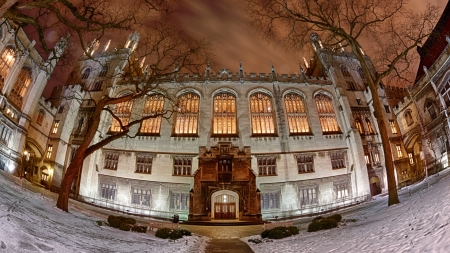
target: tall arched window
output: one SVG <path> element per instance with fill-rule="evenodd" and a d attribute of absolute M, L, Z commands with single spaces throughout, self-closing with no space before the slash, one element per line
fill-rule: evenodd
<path fill-rule="evenodd" d="M 108 71 L 108 67 L 109 69 L 108 65 L 103 65 L 102 68 L 101 72 L 99 73 L 99 77 L 105 77 Z"/>
<path fill-rule="evenodd" d="M 368 84 L 367 83 L 367 82 L 363 69 L 360 67 L 358 67 L 358 73 L 363 82 L 363 83 L 367 89 Z"/>
<path fill-rule="evenodd" d="M 19 75 L 15 83 L 11 92 L 11 98 L 10 96 L 11 101 L 19 107 L 21 107 L 23 102 L 23 97 L 24 97 L 29 86 L 31 82 L 31 72 L 28 68 L 23 68 L 19 74 Z"/>
<path fill-rule="evenodd" d="M 404 115 L 405 119 L 406 122 L 408 126 L 412 124 L 413 124 L 414 121 L 413 120 L 412 115 L 410 110 L 406 111 Z"/>
<path fill-rule="evenodd" d="M 289 93 L 284 97 L 289 127 L 290 134 L 302 133 L 306 133 L 310 132 L 310 130 L 308 122 L 307 115 L 304 103 L 303 97 L 297 94 L 293 93 Z"/>
<path fill-rule="evenodd" d="M 251 111 L 252 127 L 252 134 L 274 134 L 275 130 L 273 114 L 273 109 L 271 100 L 270 96 L 263 93 L 256 93 L 250 96 L 250 102 Z"/>
<path fill-rule="evenodd" d="M 82 78 L 80 79 L 84 80 L 88 79 L 89 75 L 90 75 L 91 69 L 89 66 L 88 68 L 87 68 L 83 71 Z"/>
<path fill-rule="evenodd" d="M 440 93 L 448 109 L 449 106 L 450 108 L 450 78 L 446 81 L 445 85 L 446 86 L 442 85 L 443 88 L 441 89 Z"/>
<path fill-rule="evenodd" d="M 123 127 L 124 126 L 128 125 L 130 119 L 133 103 L 133 101 L 126 101 L 121 103 L 117 104 L 114 115 L 118 117 L 120 121 L 120 122 L 117 119 L 113 118 L 113 120 L 110 131 L 113 132 L 121 132 L 123 131 L 120 124 L 121 121 Z"/>
<path fill-rule="evenodd" d="M 358 119 L 355 120 L 356 127 L 357 127 L 360 134 L 364 134 L 364 131 L 361 121 Z"/>
<path fill-rule="evenodd" d="M 14 63 L 15 59 L 15 53 L 13 48 L 9 47 L 8 47 L 4 49 L 1 55 L 0 62 L 0 75 L 4 78 L 6 78 L 10 70 Z"/>
<path fill-rule="evenodd" d="M 214 105 L 213 112 L 214 110 L 213 123 L 213 134 L 237 134 L 236 127 L 236 112 L 235 97 L 232 93 L 223 92 L 214 96 Z"/>
<path fill-rule="evenodd" d="M 196 135 L 198 132 L 198 126 L 199 104 L 199 96 L 193 93 L 186 93 L 188 94 L 181 95 L 178 100 L 178 106 L 176 118 L 175 130 L 175 134 L 190 135 Z"/>
<path fill-rule="evenodd" d="M 372 127 L 371 122 L 368 118 L 365 119 L 367 127 L 367 128 L 369 132 L 369 134 L 374 134 L 374 131 Z"/>
<path fill-rule="evenodd" d="M 150 118 L 143 121 L 142 124 L 140 131 L 142 133 L 160 134 L 160 129 L 162 117 L 162 114 L 164 106 L 164 97 L 161 95 L 157 94 L 148 97 L 145 105 L 143 117 L 150 116 L 155 116 L 152 118 Z"/>
<path fill-rule="evenodd" d="M 341 65 L 341 71 L 347 84 L 347 89 L 350 90 L 356 90 L 356 85 L 354 80 L 349 71 L 348 67 L 344 66 L 346 65 Z"/>
<path fill-rule="evenodd" d="M 338 126 L 336 118 L 333 107 L 331 98 L 323 94 L 317 94 L 315 97 L 315 101 L 319 116 L 319 117 L 323 132 L 326 133 L 340 132 L 339 126 Z"/>

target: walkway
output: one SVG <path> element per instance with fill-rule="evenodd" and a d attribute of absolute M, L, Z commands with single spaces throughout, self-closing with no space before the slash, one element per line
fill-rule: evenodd
<path fill-rule="evenodd" d="M 253 253 L 252 249 L 248 246 L 248 244 L 238 239 L 215 239 L 211 240 L 206 248 L 205 252 L 208 253 Z"/>

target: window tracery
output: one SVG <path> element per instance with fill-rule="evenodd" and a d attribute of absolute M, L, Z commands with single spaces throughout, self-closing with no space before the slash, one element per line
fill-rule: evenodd
<path fill-rule="evenodd" d="M 329 133 L 340 132 L 339 126 L 338 126 L 336 118 L 333 107 L 331 98 L 323 94 L 317 94 L 315 97 L 315 101 L 318 112 L 322 130 L 325 133 Z"/>
<path fill-rule="evenodd" d="M 270 134 L 274 134 L 275 130 L 273 114 L 273 109 L 271 100 L 270 96 L 263 93 L 256 93 L 250 96 L 251 117 L 252 125 L 252 133 L 258 135 Z"/>
<path fill-rule="evenodd" d="M 186 93 L 188 94 L 181 95 L 178 100 L 178 106 L 176 118 L 175 130 L 175 134 L 190 135 L 196 135 L 198 132 L 198 126 L 199 104 L 199 96 L 193 93 Z"/>
<path fill-rule="evenodd" d="M 8 47 L 4 49 L 0 58 L 0 75 L 4 78 L 6 78 L 14 63 L 15 59 L 15 53 L 13 48 L 12 47 Z"/>
<path fill-rule="evenodd" d="M 121 132 L 123 131 L 120 123 L 121 122 L 123 127 L 129 124 L 133 103 L 133 101 L 127 101 L 117 104 L 115 111 L 115 116 L 119 117 L 120 122 L 115 118 L 113 118 L 113 121 L 110 130 L 112 132 Z"/>
<path fill-rule="evenodd" d="M 289 130 L 291 134 L 306 133 L 310 132 L 306 111 L 303 98 L 299 95 L 294 93 L 290 93 L 284 96 L 285 104 L 287 115 L 288 120 Z"/>
<path fill-rule="evenodd" d="M 224 92 L 218 94 L 214 96 L 213 123 L 213 134 L 237 134 L 236 125 L 236 104 L 235 106 L 236 101 L 235 96 L 230 93 Z"/>
<path fill-rule="evenodd" d="M 142 133 L 159 134 L 160 132 L 162 118 L 162 114 L 164 106 L 164 98 L 162 95 L 156 94 L 158 95 L 153 95 L 148 97 L 144 108 L 144 113 L 143 117 L 145 117 L 153 115 L 155 117 L 147 119 L 142 122 L 142 125 L 140 131 Z"/>

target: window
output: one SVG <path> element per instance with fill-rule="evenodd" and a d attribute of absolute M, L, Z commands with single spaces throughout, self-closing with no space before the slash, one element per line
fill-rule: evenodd
<path fill-rule="evenodd" d="M 450 78 L 446 83 L 444 87 L 440 92 L 441 96 L 442 96 L 445 103 L 447 107 L 450 107 Z"/>
<path fill-rule="evenodd" d="M 121 123 L 124 128 L 128 125 L 130 119 L 133 103 L 133 101 L 126 101 L 118 104 L 115 111 L 115 115 L 119 118 L 120 122 L 117 119 L 113 118 L 113 121 L 110 130 L 112 132 L 119 132 L 123 131 L 123 130 L 121 126 Z"/>
<path fill-rule="evenodd" d="M 390 109 L 389 105 L 384 105 L 384 106 L 386 113 L 390 113 Z"/>
<path fill-rule="evenodd" d="M 318 193 L 317 187 L 313 187 L 311 188 L 307 188 L 299 189 L 299 202 L 301 206 L 311 205 L 313 204 L 317 204 L 318 202 L 317 191 Z"/>
<path fill-rule="evenodd" d="M 139 205 L 147 206 L 150 207 L 151 203 L 151 191 L 149 190 L 147 190 L 132 188 L 132 204 Z"/>
<path fill-rule="evenodd" d="M 374 131 L 371 125 L 371 121 L 367 118 L 365 119 L 367 127 L 367 128 L 369 132 L 369 134 L 374 134 Z"/>
<path fill-rule="evenodd" d="M 140 131 L 141 133 L 154 134 L 159 134 L 161 125 L 163 108 L 164 108 L 164 97 L 161 95 L 153 95 L 148 97 L 145 105 L 143 118 L 144 117 L 153 116 L 152 118 L 147 119 L 142 122 L 142 125 Z"/>
<path fill-rule="evenodd" d="M 6 78 L 8 74 L 14 63 L 15 59 L 15 53 L 13 48 L 9 47 L 7 47 L 2 53 L 0 60 L 0 75 L 4 78 Z"/>
<path fill-rule="evenodd" d="M 375 145 L 373 148 L 373 156 L 374 164 L 379 165 L 380 165 L 380 160 L 379 151 L 377 147 Z"/>
<path fill-rule="evenodd" d="M 153 157 L 152 157 L 148 155 L 137 155 L 136 158 L 136 173 L 146 173 L 150 174 L 151 173 Z"/>
<path fill-rule="evenodd" d="M 391 128 L 391 130 L 393 134 L 397 134 L 397 129 L 395 125 L 395 122 L 393 120 L 389 120 L 389 124 Z"/>
<path fill-rule="evenodd" d="M 315 96 L 315 101 L 316 105 L 319 115 L 320 122 L 322 127 L 322 132 L 323 130 L 324 134 L 328 133 L 331 133 L 340 132 L 335 115 L 331 100 L 332 99 L 323 94 L 319 94 Z"/>
<path fill-rule="evenodd" d="M 367 83 L 367 82 L 363 69 L 360 67 L 358 67 L 358 73 L 363 82 L 363 83 L 367 89 L 368 84 Z"/>
<path fill-rule="evenodd" d="M 396 144 L 396 148 L 397 154 L 399 158 L 403 157 L 403 155 L 401 149 L 401 145 L 400 144 Z"/>
<path fill-rule="evenodd" d="M 53 147 L 52 145 L 48 145 L 47 150 L 46 158 L 49 159 L 50 159 L 52 155 L 52 151 Z"/>
<path fill-rule="evenodd" d="M 101 197 L 108 200 L 112 200 L 114 201 L 116 193 L 116 185 L 111 183 L 104 183 L 102 184 L 101 193 Z"/>
<path fill-rule="evenodd" d="M 354 82 L 350 81 L 346 81 L 346 82 L 348 86 L 348 88 L 346 89 L 351 90 L 356 90 L 356 87 Z"/>
<path fill-rule="evenodd" d="M 345 81 L 347 84 L 347 89 L 350 90 L 358 90 L 354 80 L 349 71 L 348 67 L 341 65 L 341 70 L 342 74 L 344 77 Z"/>
<path fill-rule="evenodd" d="M 108 65 L 103 65 L 102 68 L 101 72 L 99 73 L 99 77 L 105 77 L 108 71 L 108 67 L 109 69 Z"/>
<path fill-rule="evenodd" d="M 259 171 L 259 175 L 276 175 L 276 158 L 264 157 L 260 158 L 257 158 L 258 168 Z"/>
<path fill-rule="evenodd" d="M 280 196 L 280 192 L 272 192 L 268 193 L 262 193 L 260 194 L 261 202 L 261 208 L 262 210 L 279 209 L 280 207 L 280 200 L 279 202 Z"/>
<path fill-rule="evenodd" d="M 361 122 L 359 119 L 356 119 L 355 122 L 357 128 L 360 134 L 364 134 L 364 130 Z"/>
<path fill-rule="evenodd" d="M 176 157 L 178 158 L 174 158 L 174 168 L 173 175 L 191 175 L 192 163 L 192 158 L 188 158 Z"/>
<path fill-rule="evenodd" d="M 198 127 L 199 103 L 199 96 L 193 93 L 189 93 L 183 95 L 179 97 L 178 104 L 178 108 L 176 118 L 175 130 L 175 134 L 188 135 L 197 135 Z"/>
<path fill-rule="evenodd" d="M 370 164 L 370 159 L 368 154 L 363 155 L 365 156 L 365 158 L 366 164 Z"/>
<path fill-rule="evenodd" d="M 407 125 L 409 126 L 414 123 L 411 113 L 411 111 L 406 111 L 404 115 Z"/>
<path fill-rule="evenodd" d="M 37 117 L 36 122 L 37 124 L 42 125 L 42 124 L 44 117 L 45 114 L 43 110 L 40 110 Z"/>
<path fill-rule="evenodd" d="M 119 157 L 119 153 L 115 152 L 108 152 L 110 153 L 106 153 L 105 158 L 105 163 L 104 168 L 107 169 L 113 170 L 117 170 L 118 163 Z"/>
<path fill-rule="evenodd" d="M 224 92 L 218 94 L 214 96 L 213 129 L 213 134 L 237 134 L 236 125 L 236 115 L 235 96 L 229 93 Z"/>
<path fill-rule="evenodd" d="M 413 153 L 409 153 L 408 152 L 409 162 L 412 166 L 414 164 L 414 160 Z"/>
<path fill-rule="evenodd" d="M 290 134 L 309 133 L 310 129 L 308 122 L 307 115 L 304 103 L 303 97 L 297 94 L 293 93 L 289 93 L 284 97 L 289 127 Z"/>
<path fill-rule="evenodd" d="M 340 182 L 336 183 L 336 182 L 332 185 L 334 185 L 334 190 L 336 198 L 337 199 L 343 199 L 349 196 L 349 186 L 348 182 Z"/>
<path fill-rule="evenodd" d="M 8 145 L 10 139 L 12 135 L 12 130 L 8 127 L 5 125 L 1 126 L 0 127 L 0 142 L 4 143 L 4 144 Z"/>
<path fill-rule="evenodd" d="M 251 117 L 252 123 L 252 134 L 256 135 L 273 134 L 275 133 L 274 121 L 273 114 L 272 110 L 273 110 L 272 104 L 270 96 L 263 93 L 256 93 L 250 96 Z"/>
<path fill-rule="evenodd" d="M 58 110 L 58 113 L 63 113 L 64 111 L 64 106 L 61 105 Z"/>
<path fill-rule="evenodd" d="M 170 209 L 179 210 L 189 210 L 189 197 L 190 197 L 189 193 L 182 193 L 170 192 L 170 198 L 171 196 L 170 205 Z"/>
<path fill-rule="evenodd" d="M 330 152 L 330 157 L 332 165 L 332 169 L 346 168 L 345 167 L 344 152 Z"/>
<path fill-rule="evenodd" d="M 13 87 L 12 91 L 11 91 L 15 101 L 19 107 L 22 106 L 22 101 L 31 82 L 31 72 L 28 68 L 23 68 L 20 72 L 18 77 Z"/>
<path fill-rule="evenodd" d="M 298 171 L 299 174 L 304 173 L 314 172 L 313 159 L 313 155 L 300 155 L 296 157 L 297 161 Z"/>
<path fill-rule="evenodd" d="M 362 105 L 362 102 L 360 98 L 356 98 L 356 101 L 358 105 Z"/>
<path fill-rule="evenodd" d="M 91 84 L 90 91 L 100 91 L 102 90 L 103 80 L 100 80 L 96 81 L 92 86 Z"/>
<path fill-rule="evenodd" d="M 9 117 L 14 118 L 15 114 L 15 112 L 11 109 L 13 108 L 6 108 L 6 113 Z"/>
<path fill-rule="evenodd" d="M 56 134 L 58 130 L 59 124 L 60 121 L 58 120 L 56 120 L 53 125 L 52 132 L 54 134 Z"/>
<path fill-rule="evenodd" d="M 435 110 L 435 109 L 432 102 L 430 101 L 429 100 L 426 104 L 426 107 L 429 113 L 432 120 L 435 120 L 433 119 L 437 118 L 437 116 Z"/>
<path fill-rule="evenodd" d="M 88 79 L 89 75 L 90 75 L 91 69 L 89 66 L 88 68 L 87 68 L 83 71 L 82 78 L 80 79 L 84 80 Z"/>
<path fill-rule="evenodd" d="M 343 65 L 341 65 L 341 71 L 343 76 L 347 78 L 352 76 L 350 74 L 348 68 L 349 67 L 347 67 Z"/>

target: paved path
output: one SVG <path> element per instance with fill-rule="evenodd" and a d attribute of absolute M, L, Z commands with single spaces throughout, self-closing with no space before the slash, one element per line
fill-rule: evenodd
<path fill-rule="evenodd" d="M 205 252 L 208 253 L 253 253 L 252 249 L 244 242 L 238 239 L 212 239 L 207 246 Z"/>

